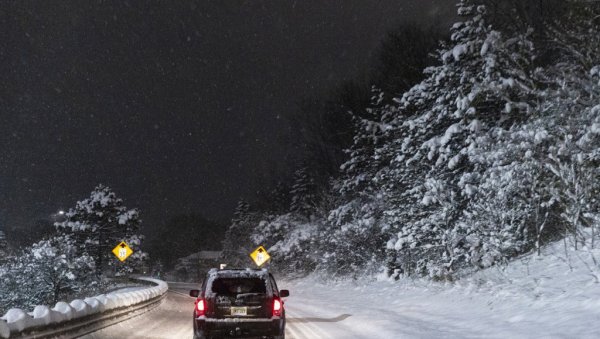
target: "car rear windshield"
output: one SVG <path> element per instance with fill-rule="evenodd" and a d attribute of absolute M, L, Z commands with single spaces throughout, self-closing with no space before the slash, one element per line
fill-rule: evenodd
<path fill-rule="evenodd" d="M 233 295 L 251 293 L 266 293 L 266 285 L 264 280 L 260 278 L 218 278 L 213 281 L 212 286 L 212 292 L 221 295 Z"/>

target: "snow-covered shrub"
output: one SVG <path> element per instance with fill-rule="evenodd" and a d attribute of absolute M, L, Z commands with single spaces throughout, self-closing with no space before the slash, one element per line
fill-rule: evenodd
<path fill-rule="evenodd" d="M 548 150 L 548 158 L 545 164 L 546 168 L 552 175 L 553 180 L 548 185 L 551 194 L 556 202 L 556 212 L 564 226 L 565 233 L 572 235 L 576 249 L 578 243 L 587 243 L 582 228 L 592 228 L 591 246 L 594 246 L 594 235 L 597 234 L 596 228 L 600 219 L 600 82 L 587 87 L 594 91 L 590 99 L 596 102 L 594 107 L 583 106 L 572 103 L 569 108 L 565 107 L 561 110 L 565 116 L 560 116 L 559 123 L 549 130 L 549 134 L 554 142 Z"/>
<path fill-rule="evenodd" d="M 319 223 L 321 222 L 315 218 L 307 219 L 301 215 L 294 213 L 289 213 L 284 215 L 274 216 L 269 216 L 260 221 L 253 234 L 252 240 L 255 245 L 264 245 L 271 256 L 270 267 L 275 271 L 298 276 L 314 271 L 316 260 L 316 247 L 314 241 Z"/>
<path fill-rule="evenodd" d="M 320 242 L 320 254 L 317 268 L 331 276 L 355 276 L 368 273 L 372 273 L 380 268 L 380 263 L 384 256 L 384 247 L 387 229 L 381 224 L 380 207 L 377 200 L 367 196 L 354 199 L 330 211 L 326 224 L 327 228 L 322 228 L 318 234 Z"/>
<path fill-rule="evenodd" d="M 15 307 L 28 308 L 37 305 L 49 305 L 84 291 L 88 292 L 93 291 L 99 286 L 93 274 L 95 266 L 93 258 L 87 254 L 78 252 L 78 247 L 72 236 L 58 236 L 38 242 L 22 252 L 19 256 L 15 256 L 13 262 L 7 264 L 0 268 L 0 304 L 5 308 Z"/>

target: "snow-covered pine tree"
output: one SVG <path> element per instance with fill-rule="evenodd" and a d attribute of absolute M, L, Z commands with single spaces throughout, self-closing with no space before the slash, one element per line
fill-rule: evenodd
<path fill-rule="evenodd" d="M 250 204 L 243 199 L 240 199 L 234 212 L 234 216 L 229 227 L 226 232 L 223 242 L 223 247 L 222 256 L 224 263 L 231 267 L 248 267 L 252 264 L 249 255 L 254 249 L 254 244 L 251 237 L 256 227 L 260 221 L 260 214 L 256 212 L 252 211 Z"/>
<path fill-rule="evenodd" d="M 548 183 L 556 203 L 554 208 L 566 232 L 572 235 L 575 247 L 590 240 L 592 247 L 600 219 L 600 202 L 598 198 L 600 191 L 600 24 L 600 5 L 589 2 L 575 1 L 570 4 L 570 11 L 554 30 L 552 45 L 557 52 L 558 62 L 548 70 L 550 87 L 546 90 L 547 98 L 545 107 L 549 114 L 547 132 L 554 142 L 548 149 L 548 159 L 546 166 L 552 174 L 554 179 Z M 590 239 L 586 239 L 583 229 L 591 229 L 592 233 Z"/>
<path fill-rule="evenodd" d="M 263 217 L 255 229 L 251 238 L 254 245 L 262 245 L 266 247 L 272 258 L 270 267 L 278 272 L 286 273 L 297 276 L 311 272 L 315 268 L 316 260 L 315 250 L 316 246 L 315 242 L 316 231 L 322 220 L 318 219 L 314 216 L 309 220 L 302 215 L 294 213 L 288 213 L 280 215 L 263 215 Z"/>
<path fill-rule="evenodd" d="M 499 128 L 489 132 L 486 136 L 479 138 L 478 150 L 471 155 L 472 159 L 482 165 L 484 169 L 478 176 L 476 188 L 471 189 L 470 199 L 459 222 L 460 233 L 465 235 L 466 254 L 465 259 L 475 267 L 487 267 L 497 263 L 503 263 L 512 257 L 529 249 L 534 243 L 544 239 L 546 231 L 551 228 L 552 220 L 548 218 L 550 199 L 545 189 L 548 172 L 544 170 L 543 160 L 548 140 L 544 125 L 535 121 L 506 130 Z"/>
<path fill-rule="evenodd" d="M 318 203 L 317 189 L 316 184 L 312 176 L 308 167 L 304 166 L 295 171 L 294 176 L 294 183 L 290 192 L 291 200 L 290 210 L 298 215 L 302 215 L 308 218 L 310 217 Z"/>
<path fill-rule="evenodd" d="M 438 51 L 442 65 L 427 68 L 428 78 L 404 94 L 399 103 L 397 119 L 391 132 L 394 140 L 377 149 L 375 154 L 386 154 L 391 160 L 389 168 L 379 172 L 376 181 L 383 183 L 386 198 L 393 207 L 383 213 L 389 218 L 387 222 L 397 233 L 387 245 L 393 260 L 405 267 L 400 270 L 441 277 L 451 275 L 456 268 L 466 262 L 464 234 L 458 226 L 462 213 L 475 190 L 478 178 L 484 167 L 473 159 L 477 151 L 479 138 L 494 128 L 508 128 L 527 119 L 535 102 L 532 60 L 535 54 L 527 33 L 515 33 L 510 36 L 494 30 L 485 22 L 486 8 L 467 0 L 458 3 L 458 15 L 467 19 L 452 26 L 450 43 Z"/>
<path fill-rule="evenodd" d="M 370 105 L 363 114 L 353 114 L 356 132 L 352 145 L 346 152 L 350 158 L 341 166 L 341 178 L 333 182 L 332 191 L 337 197 L 334 201 L 334 208 L 330 209 L 318 230 L 319 236 L 319 258 L 318 269 L 325 271 L 329 274 L 341 276 L 361 272 L 365 273 L 365 269 L 372 271 L 384 257 L 383 245 L 388 237 L 385 233 L 387 229 L 380 223 L 384 202 L 381 198 L 380 185 L 375 179 L 378 172 L 389 163 L 389 158 L 385 158 L 375 153 L 376 149 L 390 140 L 389 129 L 389 120 L 394 116 L 390 113 L 396 108 L 385 102 L 383 92 L 373 86 Z"/>
<path fill-rule="evenodd" d="M 389 141 L 389 136 L 388 131 L 391 127 L 388 120 L 393 116 L 390 112 L 394 110 L 394 106 L 384 104 L 384 98 L 385 94 L 373 86 L 372 90 L 371 105 L 366 110 L 365 118 L 357 114 L 353 114 L 353 119 L 356 131 L 352 146 L 346 152 L 349 158 L 341 167 L 342 178 L 334 188 L 340 195 L 345 196 L 349 199 L 359 195 L 363 195 L 367 191 L 372 191 L 373 181 L 375 175 L 380 168 L 389 162 L 389 159 L 384 159 L 375 153 L 375 149 L 380 146 Z"/>
<path fill-rule="evenodd" d="M 291 200 L 290 188 L 281 181 L 278 181 L 275 187 L 270 191 L 268 199 L 268 211 L 275 214 L 281 214 L 285 213 L 289 211 Z"/>
<path fill-rule="evenodd" d="M 122 241 L 131 241 L 130 247 L 139 256 L 143 256 L 139 244 L 142 238 L 138 233 L 141 222 L 138 209 L 128 209 L 109 187 L 99 184 L 91 193 L 89 198 L 77 202 L 75 207 L 67 211 L 65 221 L 54 223 L 58 229 L 72 235 L 82 254 L 86 253 L 94 258 L 97 276 L 101 274 L 111 266 L 115 272 L 122 266 L 128 266 L 124 270 L 131 270 L 136 263 L 135 261 L 124 263 L 119 262 L 110 251 Z"/>
<path fill-rule="evenodd" d="M 1 229 L 0 232 L 0 263 L 4 257 L 5 258 L 8 253 L 8 242 L 5 234 Z"/>
<path fill-rule="evenodd" d="M 576 246 L 578 240 L 584 242 L 582 228 L 591 226 L 593 234 L 597 208 L 598 177 L 597 146 L 600 142 L 594 129 L 598 116 L 593 107 L 598 104 L 598 88 L 594 89 L 595 84 L 593 66 L 598 63 L 600 32 L 593 20 L 599 13 L 593 14 L 588 9 L 574 2 L 568 5 L 576 7 L 578 14 L 568 13 L 565 20 L 547 33 L 552 40 L 547 48 L 555 58 L 554 63 L 536 73 L 537 80 L 543 83 L 542 90 L 537 90 L 537 96 L 543 99 L 525 124 L 513 126 L 509 129 L 495 128 L 484 137 L 478 138 L 478 147 L 470 156 L 476 163 L 485 164 L 486 171 L 481 174 L 479 187 L 471 199 L 462 223 L 469 247 L 470 262 L 478 266 L 488 266 L 499 260 L 504 261 L 515 254 L 535 246 L 538 252 L 545 241 L 557 239 L 566 231 L 574 237 Z"/>
<path fill-rule="evenodd" d="M 145 237 L 144 235 L 138 234 L 132 234 L 125 237 L 123 241 L 125 241 L 132 250 L 134 252 L 124 262 L 120 263 L 116 263 L 116 273 L 121 276 L 133 273 L 143 273 L 142 271 L 143 267 L 147 264 L 149 258 L 148 254 L 141 249 L 141 245 Z"/>

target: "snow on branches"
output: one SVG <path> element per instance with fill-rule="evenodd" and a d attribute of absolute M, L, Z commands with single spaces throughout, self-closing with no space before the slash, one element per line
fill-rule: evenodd
<path fill-rule="evenodd" d="M 100 274 L 111 267 L 119 273 L 131 272 L 136 267 L 140 265 L 145 256 L 139 247 L 143 236 L 138 234 L 141 221 L 138 209 L 128 209 L 110 188 L 100 184 L 91 192 L 90 197 L 77 202 L 75 207 L 66 212 L 66 220 L 55 224 L 58 229 L 72 235 L 76 241 L 81 253 L 86 253 L 93 257 L 96 265 L 96 273 Z M 122 241 L 127 242 L 134 252 L 133 256 L 123 263 L 115 262 L 111 250 Z"/>
<path fill-rule="evenodd" d="M 77 250 L 77 244 L 70 235 L 62 235 L 38 242 L 23 251 L 10 262 L 0 269 L 5 271 L 0 277 L 0 290 L 11 293 L 0 293 L 0 304 L 5 308 L 15 307 L 28 308 L 37 305 L 49 305 L 83 291 L 92 291 L 100 284 L 93 275 L 95 264 L 92 257 Z"/>
<path fill-rule="evenodd" d="M 374 89 L 371 105 L 364 114 L 356 114 L 354 143 L 347 152 L 348 158 L 328 192 L 321 192 L 312 205 L 304 204 L 302 210 L 265 216 L 251 227 L 255 240 L 268 244 L 281 253 L 290 267 L 299 267 L 303 256 L 294 257 L 287 252 L 292 248 L 299 253 L 315 253 L 318 259 L 314 268 L 335 275 L 354 275 L 377 266 L 392 276 L 419 275 L 439 279 L 453 279 L 459 270 L 485 267 L 504 263 L 520 254 L 562 237 L 571 237 L 576 245 L 594 246 L 594 233 L 599 224 L 600 197 L 600 32 L 597 9 L 579 2 L 564 5 L 572 11 L 562 14 L 562 23 L 549 25 L 548 40 L 535 39 L 532 30 L 518 25 L 498 25 L 503 29 L 494 29 L 483 1 L 461 0 L 458 4 L 459 22 L 451 27 L 449 41 L 442 43 L 437 52 L 438 64 L 424 70 L 425 78 L 395 100 L 383 100 L 386 94 Z M 285 238 L 290 234 L 303 235 L 294 242 Z"/>

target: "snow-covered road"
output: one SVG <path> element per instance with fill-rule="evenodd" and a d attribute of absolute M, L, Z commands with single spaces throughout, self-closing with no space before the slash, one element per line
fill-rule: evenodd
<path fill-rule="evenodd" d="M 194 305 L 194 299 L 185 294 L 183 290 L 170 288 L 166 297 L 160 306 L 139 316 L 116 324 L 82 337 L 89 339 L 122 338 L 143 339 L 184 338 L 192 338 L 192 312 Z"/>
<path fill-rule="evenodd" d="M 365 338 L 429 338 L 448 337 L 465 338 L 477 336 L 470 335 L 468 330 L 450 326 L 443 323 L 420 320 L 426 307 L 398 305 L 379 298 L 372 293 L 366 293 L 348 286 L 341 286 L 328 290 L 322 285 L 316 285 L 306 282 L 288 284 L 280 282 L 282 288 L 290 287 L 291 293 L 285 304 L 287 314 L 286 339 Z M 194 299 L 187 295 L 189 289 L 198 288 L 192 284 L 170 284 L 170 289 L 166 298 L 160 306 L 153 310 L 132 319 L 124 321 L 83 337 L 87 339 L 114 338 L 192 338 L 192 322 L 191 315 Z M 373 296 L 377 299 L 370 300 Z"/>
<path fill-rule="evenodd" d="M 157 338 L 192 338 L 192 322 L 191 315 L 194 299 L 187 295 L 189 289 L 198 288 L 192 284 L 171 284 L 168 294 L 161 306 L 138 317 L 119 323 L 83 337 L 87 339 L 114 338 L 146 338 L 150 339 Z M 286 305 L 287 323 L 286 339 L 300 339 L 356 337 L 352 330 L 339 325 L 352 316 L 348 314 L 342 314 L 335 316 L 323 316 L 326 312 L 314 312 L 314 309 L 301 302 L 295 302 L 290 297 Z"/>

